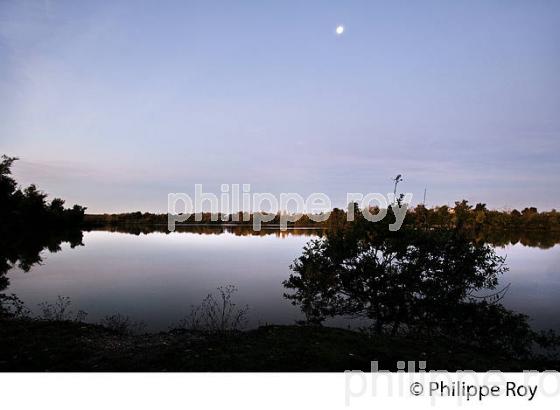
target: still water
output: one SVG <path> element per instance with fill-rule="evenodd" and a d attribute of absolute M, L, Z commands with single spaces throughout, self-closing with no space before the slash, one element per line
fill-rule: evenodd
<path fill-rule="evenodd" d="M 149 331 L 165 330 L 189 314 L 193 305 L 199 304 L 208 293 L 214 292 L 218 286 L 235 285 L 239 291 L 233 295 L 235 303 L 249 306 L 248 327 L 254 327 L 265 323 L 290 324 L 303 318 L 300 310 L 283 297 L 285 290 L 281 282 L 289 277 L 291 262 L 301 254 L 303 246 L 311 239 L 318 237 L 318 232 L 301 230 L 282 233 L 276 231 L 261 235 L 240 235 L 227 229 L 208 229 L 203 232 L 187 230 L 168 234 L 158 232 L 136 235 L 126 233 L 102 231 L 83 232 L 83 246 L 72 248 L 64 242 L 59 252 L 51 253 L 46 250 L 41 253 L 42 263 L 32 266 L 29 273 L 15 267 L 7 273 L 11 283 L 6 293 L 16 293 L 35 314 L 40 313 L 39 302 L 55 302 L 58 295 L 71 297 L 73 311 L 80 309 L 88 313 L 87 322 L 98 322 L 105 316 L 118 313 L 145 323 Z M 528 315 L 530 324 L 536 329 L 560 329 L 560 244 L 544 249 L 517 244 L 496 248 L 498 254 L 507 256 L 507 264 L 510 269 L 500 280 L 500 288 L 512 283 L 501 303 L 507 308 Z M 330 325 L 344 326 L 348 324 L 342 320 L 335 320 Z"/>

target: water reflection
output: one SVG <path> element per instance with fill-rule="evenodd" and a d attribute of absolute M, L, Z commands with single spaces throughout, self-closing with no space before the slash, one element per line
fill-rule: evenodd
<path fill-rule="evenodd" d="M 519 244 L 529 247 L 536 247 L 542 249 L 548 249 L 560 243 L 560 231 L 524 230 L 492 230 L 466 232 L 467 236 L 476 243 L 486 243 L 493 246 L 502 247 Z M 251 226 L 234 224 L 214 225 L 199 225 L 190 224 L 176 226 L 176 231 L 209 235 L 217 235 L 229 233 L 238 236 L 267 236 L 271 235 L 282 238 L 294 235 L 301 236 L 322 236 L 328 231 L 324 228 L 304 227 L 291 228 L 286 231 L 280 231 L 279 226 L 264 225 L 261 231 L 254 231 Z M 165 224 L 126 224 L 99 226 L 94 228 L 95 231 L 120 232 L 135 235 L 155 233 L 170 234 Z"/>
<path fill-rule="evenodd" d="M 321 228 L 291 228 L 285 231 L 281 231 L 278 227 L 265 226 L 259 231 L 253 230 L 251 226 L 243 225 L 198 225 L 191 224 L 187 225 L 176 225 L 176 232 L 191 233 L 203 235 L 213 235 L 232 234 L 236 236 L 273 236 L 281 238 L 292 236 L 321 236 L 325 230 Z M 166 225 L 162 225 L 152 224 L 148 225 L 142 224 L 124 224 L 120 225 L 109 225 L 102 227 L 95 227 L 95 231 L 117 232 L 135 235 L 157 233 L 171 234 Z"/>
<path fill-rule="evenodd" d="M 321 324 L 328 318 L 341 316 L 369 319 L 369 331 L 376 335 L 402 336 L 420 338 L 441 338 L 463 348 L 483 349 L 510 357 L 523 358 L 532 355 L 535 345 L 549 345 L 556 339 L 533 330 L 529 325 L 527 316 L 507 309 L 500 303 L 508 288 L 498 289 L 499 278 L 508 270 L 503 257 L 497 255 L 491 246 L 481 241 L 477 242 L 458 230 L 402 230 L 395 234 L 373 225 L 358 221 L 340 230 L 327 232 L 326 237 L 309 243 L 291 268 L 295 272 L 283 283 L 287 289 L 285 297 L 301 308 L 307 323 Z"/>
<path fill-rule="evenodd" d="M 151 331 L 165 330 L 189 313 L 191 305 L 200 303 L 203 298 L 219 286 L 234 285 L 239 289 L 235 302 L 249 305 L 249 328 L 265 323 L 290 324 L 305 318 L 300 305 L 293 306 L 283 298 L 284 289 L 282 283 L 290 274 L 289 264 L 300 256 L 306 243 L 326 235 L 324 230 L 298 229 L 281 232 L 276 229 L 266 229 L 257 233 L 246 227 L 230 226 L 223 227 L 191 226 L 179 228 L 177 232 L 169 234 L 164 226 L 147 226 L 137 225 L 84 232 L 76 231 L 41 237 L 38 232 L 9 239 L 3 237 L 0 253 L 1 281 L 6 293 L 15 293 L 34 311 L 40 302 L 57 300 L 58 295 L 71 297 L 75 309 L 88 311 L 88 321 L 96 322 L 108 315 L 120 313 L 138 321 L 145 321 Z M 542 250 L 522 246 L 519 240 L 516 245 L 507 245 L 520 237 L 503 235 L 479 240 L 475 243 L 493 243 L 506 246 L 499 251 L 512 271 L 504 275 L 496 291 L 512 281 L 512 289 L 501 303 L 506 309 L 530 314 L 534 328 L 560 328 L 557 315 L 560 286 L 558 280 L 559 248 Z M 420 305 L 425 313 L 436 320 L 441 315 L 437 308 L 442 305 L 455 303 L 449 296 L 433 294 L 439 303 Z M 328 314 L 326 324 L 344 327 L 359 320 L 350 321 L 338 314 L 332 319 Z M 396 328 L 401 332 L 421 322 L 402 319 Z M 389 307 L 385 327 L 387 331 L 399 311 Z M 459 285 L 442 278 L 444 289 L 467 284 Z M 546 243 L 546 239 L 533 237 L 528 243 Z M 407 303 L 415 294 L 410 292 L 401 296 Z M 459 306 L 455 313 L 459 315 L 467 307 Z M 447 328 L 453 325 L 452 318 L 447 318 Z"/>
<path fill-rule="evenodd" d="M 472 239 L 478 243 L 487 243 L 493 246 L 504 247 L 504 246 L 520 244 L 527 247 L 533 247 L 543 249 L 549 249 L 560 243 L 560 231 L 551 231 L 527 230 L 523 231 L 509 230 L 497 230 L 495 231 L 489 231 L 474 233 L 471 234 Z"/>
<path fill-rule="evenodd" d="M 234 285 L 240 290 L 235 294 L 236 303 L 250 306 L 248 327 L 252 328 L 264 323 L 293 324 L 300 316 L 298 309 L 287 304 L 282 297 L 282 282 L 289 274 L 289 265 L 311 236 L 295 234 L 291 231 L 281 237 L 274 234 L 260 235 L 240 235 L 215 228 L 209 235 L 187 230 L 170 234 L 159 232 L 138 235 L 97 230 L 83 233 L 83 242 L 85 246 L 75 249 L 62 245 L 62 252 L 43 255 L 46 263 L 34 266 L 27 274 L 15 266 L 8 274 L 11 283 L 7 291 L 18 295 L 34 314 L 40 314 L 38 304 L 44 301 L 53 302 L 59 295 L 71 297 L 73 308 L 87 311 L 89 322 L 97 322 L 108 315 L 121 314 L 137 321 L 144 321 L 151 332 L 165 330 L 189 314 L 192 306 L 198 304 L 219 286 Z"/>
<path fill-rule="evenodd" d="M 7 272 L 12 269 L 16 268 L 24 272 L 29 272 L 34 265 L 40 265 L 43 261 L 41 254 L 45 249 L 51 253 L 55 253 L 61 251 L 61 244 L 65 242 L 69 243 L 70 247 L 83 246 L 82 239 L 84 234 L 78 229 L 67 229 L 45 234 L 41 234 L 41 232 L 31 232 L 27 230 L 22 230 L 3 235 L 0 240 L 0 318 L 6 315 L 18 314 L 27 310 L 16 294 L 8 295 L 3 292 L 10 286 L 10 282 Z"/>
<path fill-rule="evenodd" d="M 80 229 L 46 233 L 40 231 L 34 232 L 23 231 L 5 235 L 0 240 L 0 292 L 8 287 L 9 283 L 6 273 L 15 266 L 27 273 L 33 265 L 42 263 L 41 253 L 46 249 L 51 253 L 55 253 L 61 251 L 61 244 L 65 242 L 69 243 L 70 247 L 83 246 L 83 234 Z"/>

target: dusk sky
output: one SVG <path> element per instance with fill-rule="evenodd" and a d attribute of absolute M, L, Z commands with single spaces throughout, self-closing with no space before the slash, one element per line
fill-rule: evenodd
<path fill-rule="evenodd" d="M 427 205 L 450 204 L 463 198 L 494 208 L 536 206 L 540 209 L 560 208 L 560 0 L 452 1 L 112 1 L 0 0 L 0 152 L 22 158 L 14 167 L 15 178 L 22 184 L 34 183 L 50 194 L 88 207 L 88 212 L 166 211 L 168 192 L 193 192 L 195 183 L 202 183 L 205 191 L 219 192 L 221 184 L 250 184 L 253 192 L 327 193 L 335 206 L 343 206 L 347 192 L 392 192 L 391 178 L 401 172 L 405 177 L 400 189 L 414 194 L 413 204 L 420 202 L 427 186 Z M 336 26 L 344 25 L 344 34 L 336 35 Z"/>

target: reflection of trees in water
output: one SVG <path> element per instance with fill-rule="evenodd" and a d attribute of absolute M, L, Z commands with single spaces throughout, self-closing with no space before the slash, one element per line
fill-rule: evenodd
<path fill-rule="evenodd" d="M 501 246 L 514 245 L 519 243 L 525 246 L 532 247 L 537 247 L 543 249 L 548 249 L 560 243 L 560 232 L 556 231 L 530 230 L 485 230 L 485 231 L 474 234 L 474 238 L 477 242 L 484 243 L 488 243 L 494 246 Z"/>
<path fill-rule="evenodd" d="M 501 246 L 514 245 L 519 243 L 525 246 L 547 249 L 560 243 L 560 232 L 540 230 L 523 230 L 486 229 L 478 231 L 466 230 L 464 234 L 477 243 L 487 243 L 494 246 Z M 300 236 L 324 236 L 330 228 L 291 228 L 286 231 L 280 231 L 278 226 L 263 226 L 261 231 L 254 231 L 251 225 L 221 225 L 217 224 L 211 225 L 177 225 L 176 232 L 216 235 L 228 233 L 238 236 L 264 236 L 273 235 L 277 237 Z M 136 235 L 155 233 L 169 233 L 166 224 L 124 223 L 120 224 L 95 225 L 91 230 L 125 233 Z"/>
<path fill-rule="evenodd" d="M 290 236 L 321 236 L 325 230 L 320 228 L 291 228 L 285 231 L 280 231 L 279 227 L 264 227 L 259 231 L 254 231 L 250 225 L 194 225 L 177 225 L 175 232 L 184 233 L 193 233 L 203 235 L 219 235 L 228 233 L 237 236 L 267 236 L 272 235 L 282 238 Z M 163 233 L 170 234 L 167 225 L 145 224 L 121 224 L 115 225 L 97 226 L 91 230 L 97 231 L 101 231 L 125 233 L 136 235 L 155 233 Z"/>
<path fill-rule="evenodd" d="M 285 296 L 301 308 L 309 322 L 318 324 L 328 317 L 345 316 L 366 318 L 370 320 L 372 332 L 376 334 L 433 337 L 441 337 L 456 343 L 518 357 L 530 354 L 535 342 L 544 341 L 543 337 L 530 329 L 526 316 L 505 309 L 502 305 L 473 297 L 473 293 L 485 289 L 494 292 L 500 276 L 507 271 L 503 258 L 497 256 L 489 245 L 470 240 L 457 230 L 403 230 L 392 233 L 382 223 L 372 224 L 360 219 L 353 223 L 346 224 L 342 229 L 328 232 L 324 238 L 310 242 L 292 266 L 293 273 L 284 284 L 289 291 Z"/>
<path fill-rule="evenodd" d="M 18 267 L 25 272 L 29 271 L 33 265 L 41 264 L 42 260 L 41 253 L 44 249 L 52 253 L 60 251 L 62 242 L 68 242 L 72 248 L 83 245 L 82 241 L 83 237 L 82 233 L 80 229 L 67 229 L 60 231 L 44 231 L 40 230 L 34 231 L 23 230 L 4 235 L 0 240 L 0 317 L 7 315 L 8 317 L 25 315 L 29 312 L 17 295 L 7 295 L 2 293 L 9 285 L 9 280 L 7 276 L 7 272 L 14 267 Z"/>
<path fill-rule="evenodd" d="M 65 209 L 64 205 L 65 201 L 59 198 L 55 198 L 48 203 L 47 194 L 41 191 L 33 184 L 23 190 L 11 175 L 11 167 L 17 159 L 3 155 L 0 159 L 0 292 L 7 288 L 9 284 L 6 274 L 8 270 L 16 266 L 27 272 L 34 264 L 41 263 L 40 251 L 47 249 L 51 252 L 58 252 L 61 242 L 69 242 L 72 247 L 82 244 L 82 234 L 79 228 L 82 224 L 85 208 L 78 205 Z M 7 300 L 5 295 L 0 294 L 0 315 L 2 311 L 3 302 Z M 12 301 L 18 301 L 14 295 Z"/>
<path fill-rule="evenodd" d="M 82 240 L 83 236 L 82 232 L 78 229 L 56 232 L 28 231 L 16 232 L 3 236 L 0 240 L 0 291 L 5 290 L 10 283 L 6 275 L 9 270 L 14 267 L 18 267 L 26 272 L 30 270 L 33 265 L 42 263 L 41 253 L 44 249 L 54 253 L 60 251 L 62 242 L 68 242 L 72 248 L 78 246 L 83 246 Z"/>

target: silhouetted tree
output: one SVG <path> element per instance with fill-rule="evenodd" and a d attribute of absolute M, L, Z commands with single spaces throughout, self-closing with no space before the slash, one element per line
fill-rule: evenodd
<path fill-rule="evenodd" d="M 0 162 L 0 292 L 6 289 L 9 284 L 6 274 L 8 270 L 16 266 L 27 272 L 34 264 L 42 262 L 40 254 L 43 249 L 47 249 L 52 252 L 58 251 L 62 242 L 70 242 L 72 247 L 80 245 L 82 238 L 81 227 L 84 216 L 85 208 L 77 205 L 70 209 L 64 209 L 64 200 L 57 198 L 48 203 L 46 194 L 33 185 L 21 190 L 11 175 L 11 167 L 18 158 L 2 155 Z M 14 295 L 8 296 L 0 293 L 0 315 L 5 315 L 4 302 L 16 303 L 18 299 Z"/>
<path fill-rule="evenodd" d="M 6 234 L 15 230 L 63 229 L 83 223 L 85 208 L 75 204 L 71 209 L 65 209 L 63 200 L 59 198 L 54 199 L 48 204 L 47 194 L 41 191 L 33 184 L 23 189 L 19 189 L 16 182 L 11 175 L 11 168 L 17 158 L 3 155 L 0 162 L 0 233 Z"/>
<path fill-rule="evenodd" d="M 311 241 L 291 267 L 294 272 L 283 285 L 291 291 L 284 295 L 303 310 L 308 322 L 319 324 L 326 318 L 339 315 L 368 318 L 376 334 L 400 334 L 445 337 L 458 343 L 490 349 L 513 355 L 529 355 L 533 343 L 537 341 L 538 335 L 530 329 L 524 316 L 510 312 L 498 304 L 485 298 L 479 299 L 474 295 L 481 290 L 495 290 L 498 279 L 507 269 L 502 258 L 496 255 L 490 246 L 474 242 L 459 229 L 438 229 L 422 230 L 407 228 L 394 232 L 359 218 L 341 230 L 334 232 L 328 231 L 325 238 Z"/>

